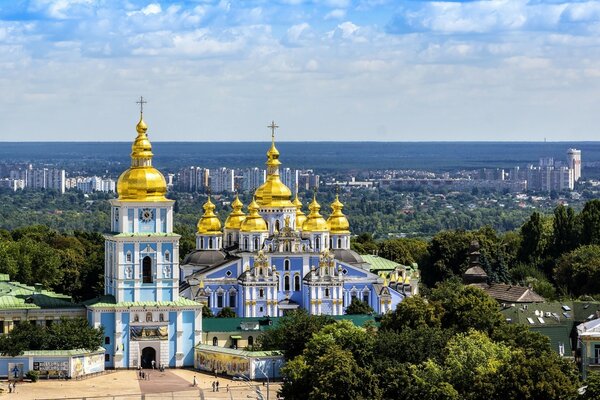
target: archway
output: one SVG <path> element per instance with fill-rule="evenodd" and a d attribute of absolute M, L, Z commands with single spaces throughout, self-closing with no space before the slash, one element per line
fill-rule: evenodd
<path fill-rule="evenodd" d="M 155 361 L 155 366 L 156 364 L 156 350 L 151 347 L 147 347 L 142 350 L 141 363 L 141 367 L 144 368 L 152 368 L 152 361 Z"/>

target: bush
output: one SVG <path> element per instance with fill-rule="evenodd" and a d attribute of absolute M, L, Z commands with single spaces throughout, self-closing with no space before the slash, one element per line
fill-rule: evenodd
<path fill-rule="evenodd" d="M 31 380 L 31 382 L 37 382 L 39 379 L 39 372 L 34 370 L 27 371 L 26 378 Z"/>

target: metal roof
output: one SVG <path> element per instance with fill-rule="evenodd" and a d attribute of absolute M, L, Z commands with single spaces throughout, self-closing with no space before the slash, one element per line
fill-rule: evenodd
<path fill-rule="evenodd" d="M 202 307 L 202 304 L 195 301 L 180 297 L 175 301 L 145 301 L 123 302 L 116 302 L 114 296 L 110 295 L 106 295 L 101 297 L 84 302 L 83 304 L 90 308 L 110 308 L 115 309 L 147 307 Z"/>
<path fill-rule="evenodd" d="M 18 282 L 11 282 L 8 274 L 0 274 L 0 309 L 42 309 L 65 308 L 78 308 L 82 306 L 72 302 L 72 298 L 67 295 L 56 293 L 50 290 L 46 290 L 42 288 L 38 288 Z"/>

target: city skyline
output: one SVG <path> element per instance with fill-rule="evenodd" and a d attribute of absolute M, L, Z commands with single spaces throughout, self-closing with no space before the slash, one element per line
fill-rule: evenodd
<path fill-rule="evenodd" d="M 600 16 L 600 2 L 510 1 L 395 2 L 386 0 L 264 1 L 227 2 L 195 1 L 132 1 L 125 3 L 88 0 L 30 0 L 0 4 L 0 110 L 0 141 L 63 141 L 128 140 L 126 127 L 136 124 L 136 98 L 143 94 L 148 100 L 146 119 L 154 141 L 268 141 L 267 123 L 273 119 L 282 127 L 277 133 L 278 141 L 333 140 L 418 141 L 593 140 L 600 118 L 595 111 L 600 76 L 597 27 Z"/>

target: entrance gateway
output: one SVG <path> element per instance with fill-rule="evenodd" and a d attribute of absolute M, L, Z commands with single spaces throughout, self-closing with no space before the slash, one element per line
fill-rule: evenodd
<path fill-rule="evenodd" d="M 141 367 L 144 368 L 152 368 L 152 361 L 154 361 L 156 366 L 156 350 L 152 347 L 146 347 L 142 350 L 141 361 Z"/>

